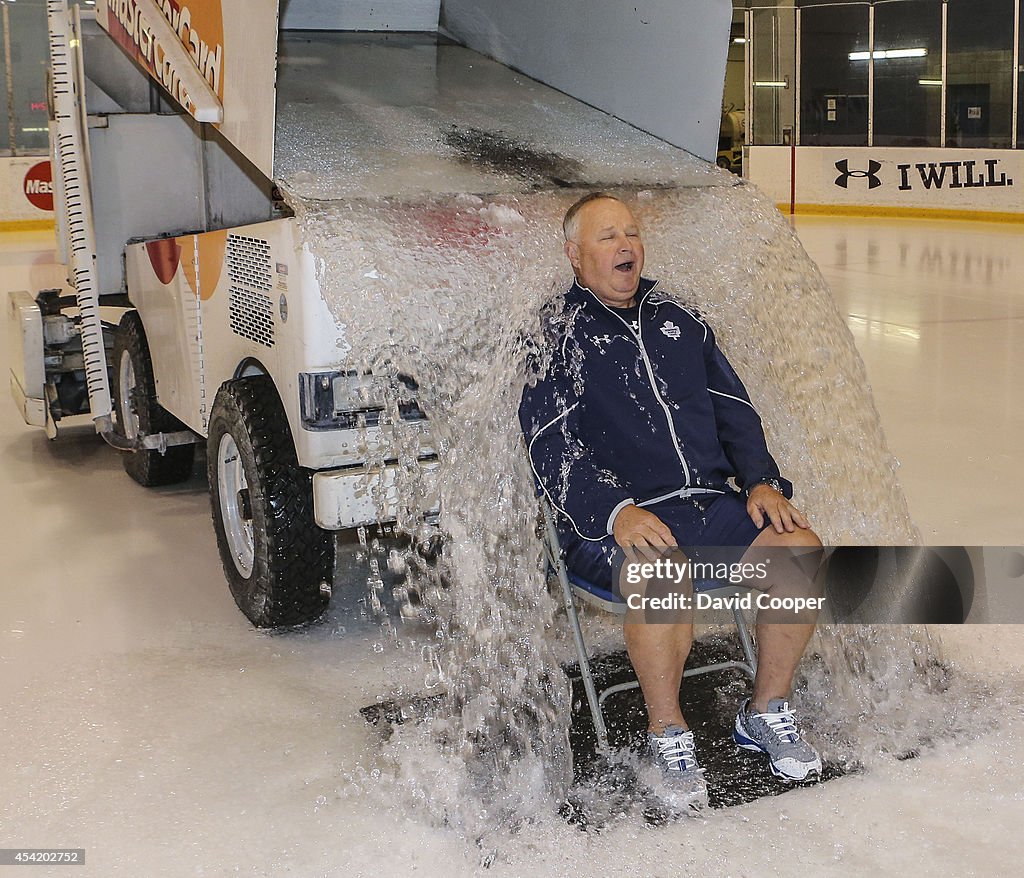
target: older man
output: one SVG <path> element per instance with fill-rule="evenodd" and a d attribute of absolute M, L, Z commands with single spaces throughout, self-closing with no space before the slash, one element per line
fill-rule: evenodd
<path fill-rule="evenodd" d="M 722 560 L 721 547 L 735 547 L 733 560 L 749 560 L 768 547 L 821 547 L 806 519 L 790 501 L 793 486 L 783 478 L 766 445 L 761 423 L 741 382 L 717 346 L 711 328 L 699 315 L 657 292 L 657 284 L 643 277 L 644 251 L 639 225 L 623 201 L 604 193 L 592 193 L 573 204 L 564 217 L 565 251 L 576 276 L 559 313 L 551 318 L 551 358 L 546 375 L 524 391 L 520 414 L 534 471 L 558 514 L 568 566 L 580 575 L 610 587 L 626 553 L 657 553 L 676 545 L 693 561 L 716 546 L 715 560 Z M 760 660 L 752 697 L 739 708 L 733 737 L 740 747 L 766 754 L 774 775 L 801 781 L 821 771 L 820 757 L 799 734 L 789 702 L 794 672 L 815 626 L 813 613 L 789 622 L 761 611 L 756 630 Z M 666 624 L 651 624 L 641 614 L 629 613 L 623 628 L 627 650 L 641 686 L 648 714 L 650 754 L 669 784 L 707 794 L 692 734 L 681 711 L 679 697 L 684 665 L 692 643 L 692 616 L 683 613 Z M 775 596 L 808 594 L 808 575 L 797 565 L 776 564 L 766 588 Z"/>

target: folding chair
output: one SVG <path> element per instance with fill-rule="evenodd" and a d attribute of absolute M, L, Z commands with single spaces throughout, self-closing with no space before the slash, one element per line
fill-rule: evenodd
<path fill-rule="evenodd" d="M 603 713 L 603 703 L 609 696 L 640 687 L 639 681 L 634 680 L 610 686 L 598 691 L 591 671 L 589 655 L 580 624 L 575 598 L 614 614 L 625 615 L 627 608 L 625 602 L 612 593 L 567 571 L 552 511 L 545 497 L 541 497 L 540 502 L 544 523 L 545 534 L 544 543 L 547 559 L 561 586 L 577 653 L 581 677 L 596 730 L 599 751 L 609 753 L 607 727 Z M 756 655 L 742 610 L 735 606 L 733 613 L 744 657 L 744 661 L 732 660 L 709 664 L 684 670 L 684 678 L 712 672 L 734 669 L 742 670 L 753 681 L 757 668 Z M 715 580 L 693 582 L 695 591 L 722 597 L 743 593 L 749 590 L 730 585 L 717 585 Z"/>

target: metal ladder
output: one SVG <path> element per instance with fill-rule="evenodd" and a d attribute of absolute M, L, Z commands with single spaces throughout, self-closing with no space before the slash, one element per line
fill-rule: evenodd
<path fill-rule="evenodd" d="M 80 315 L 80 331 L 91 416 L 98 433 L 109 435 L 113 433 L 111 393 L 105 351 L 99 299 L 96 245 L 89 175 L 89 162 L 84 97 L 81 46 L 81 31 L 77 21 L 77 6 L 72 17 L 65 0 L 47 0 L 47 12 L 51 68 L 52 98 L 51 147 L 59 209 L 63 207 L 67 233 L 68 262 Z"/>

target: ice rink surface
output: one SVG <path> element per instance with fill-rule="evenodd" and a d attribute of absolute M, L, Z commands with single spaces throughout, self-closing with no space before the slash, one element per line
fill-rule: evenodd
<path fill-rule="evenodd" d="M 902 465 L 900 476 L 915 522 L 931 545 L 1019 545 L 1024 539 L 1024 518 L 1019 499 L 1024 493 L 1024 469 L 1019 464 L 1024 422 L 1024 357 L 1021 353 L 1024 342 L 1024 227 L 1018 225 L 928 220 L 798 217 L 794 223 L 804 247 L 825 275 L 864 359 L 890 447 Z"/>
<path fill-rule="evenodd" d="M 0 403 L 3 565 L 0 595 L 0 847 L 85 847 L 87 860 L 80 876 L 468 875 L 481 873 L 481 849 L 452 831 L 432 824 L 404 799 L 389 799 L 385 780 L 373 776 L 377 739 L 357 710 L 403 685 L 412 693 L 423 688 L 418 656 L 378 643 L 379 630 L 359 620 L 356 589 L 337 588 L 329 617 L 311 630 L 274 635 L 254 632 L 235 607 L 221 574 L 202 477 L 174 489 L 146 490 L 133 483 L 89 425 L 65 428 L 56 443 L 22 424 L 12 402 Z M 1019 498 L 1024 491 L 1019 455 L 1024 416 L 1020 392 L 1024 368 L 1024 227 L 899 220 L 801 218 L 795 223 L 802 242 L 828 279 L 862 353 L 913 516 L 932 544 L 1021 544 L 1024 528 Z M 968 742 L 939 742 L 915 760 L 882 762 L 867 772 L 661 828 L 621 820 L 600 834 L 582 833 L 554 816 L 503 840 L 488 875 L 700 875 L 1004 874 L 1024 859 L 1021 714 L 1018 709 Z M 37 290 L 61 283 L 51 236 L 8 233 L 0 239 L 0 288 Z M 1003 639 L 1003 667 L 1024 669 L 1024 646 L 1017 631 L 981 626 L 962 631 L 965 642 Z"/>

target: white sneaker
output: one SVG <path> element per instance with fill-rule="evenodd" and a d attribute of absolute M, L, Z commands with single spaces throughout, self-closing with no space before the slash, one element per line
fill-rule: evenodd
<path fill-rule="evenodd" d="M 746 750 L 768 754 L 771 771 L 777 777 L 791 781 L 803 781 L 815 773 L 819 779 L 823 768 L 820 756 L 812 745 L 801 738 L 795 724 L 795 717 L 787 701 L 781 698 L 769 700 L 768 709 L 765 713 L 749 713 L 749 699 L 741 706 L 736 719 L 733 738 L 737 745 Z"/>
<path fill-rule="evenodd" d="M 693 732 L 677 726 L 669 726 L 659 735 L 648 732 L 650 756 L 656 767 L 660 770 L 661 784 L 660 794 L 667 804 L 678 809 L 700 810 L 708 806 L 708 793 L 704 773 L 697 760 Z"/>

